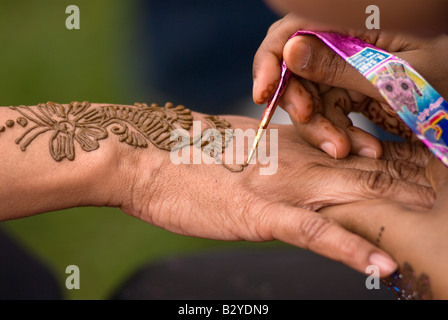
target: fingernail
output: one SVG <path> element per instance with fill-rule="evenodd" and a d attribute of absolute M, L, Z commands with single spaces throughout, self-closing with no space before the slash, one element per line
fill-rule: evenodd
<path fill-rule="evenodd" d="M 296 45 L 296 67 L 299 71 L 300 70 L 304 69 L 308 64 L 310 60 L 311 54 L 311 49 L 310 45 L 307 40 L 301 39 Z"/>
<path fill-rule="evenodd" d="M 390 274 L 391 273 L 397 269 L 397 265 L 395 261 L 393 261 L 390 257 L 383 255 L 385 254 L 376 253 L 377 252 L 370 254 L 369 260 L 369 264 L 377 266 L 380 270 L 380 272 L 382 272 L 386 274 Z"/>
<path fill-rule="evenodd" d="M 361 156 L 370 158 L 377 159 L 377 153 L 374 149 L 368 148 L 363 148 L 359 151 L 358 155 Z"/>
<path fill-rule="evenodd" d="M 325 142 L 321 144 L 320 148 L 328 154 L 334 158 L 337 159 L 337 152 L 336 148 L 334 144 L 329 142 Z"/>

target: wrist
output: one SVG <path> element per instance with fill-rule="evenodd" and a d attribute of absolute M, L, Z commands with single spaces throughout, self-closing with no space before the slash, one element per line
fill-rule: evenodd
<path fill-rule="evenodd" d="M 105 170 L 102 168 L 100 174 L 103 178 L 106 193 L 99 196 L 97 199 L 102 199 L 106 203 L 98 204 L 113 207 L 118 207 L 128 214 L 139 217 L 139 212 L 144 208 L 138 208 L 138 199 L 145 198 L 152 202 L 153 199 L 157 197 L 156 192 L 163 188 L 159 183 L 163 178 L 169 169 L 170 159 L 169 152 L 157 148 L 149 142 L 147 148 L 134 148 L 120 141 L 118 137 L 113 137 L 111 153 L 107 155 L 107 160 L 110 164 L 109 168 Z"/>

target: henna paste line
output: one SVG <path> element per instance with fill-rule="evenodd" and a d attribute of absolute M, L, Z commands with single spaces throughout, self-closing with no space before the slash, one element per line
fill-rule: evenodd
<path fill-rule="evenodd" d="M 23 127 L 26 127 L 28 123 L 28 122 L 25 118 L 21 117 L 20 117 L 18 118 L 17 118 L 16 122 Z"/>
<path fill-rule="evenodd" d="M 149 142 L 161 150 L 171 151 L 179 143 L 170 139 L 172 131 L 179 129 L 190 130 L 193 123 L 193 117 L 190 110 L 181 105 L 176 106 L 167 102 L 163 108 L 155 104 L 148 106 L 147 104 L 137 103 L 133 106 L 109 105 L 99 105 L 94 107 L 88 102 L 75 102 L 65 105 L 49 102 L 45 104 L 39 104 L 35 110 L 27 106 L 10 107 L 22 115 L 15 120 L 20 126 L 26 127 L 30 121 L 34 125 L 29 128 L 15 141 L 23 152 L 39 136 L 50 131 L 52 132 L 49 143 L 49 151 L 54 160 L 59 162 L 66 158 L 71 161 L 75 159 L 75 140 L 85 152 L 94 151 L 100 147 L 99 141 L 107 138 L 110 132 L 118 136 L 120 142 L 125 143 L 134 148 L 147 148 Z M 215 129 L 221 134 L 220 142 L 211 136 L 205 137 L 203 132 L 199 138 L 201 142 L 200 148 L 231 172 L 240 172 L 244 170 L 244 164 L 237 168 L 233 168 L 225 164 L 219 159 L 233 135 L 230 123 L 217 116 L 205 116 L 204 118 L 210 129 Z M 193 146 L 197 140 L 193 137 L 186 146 Z M 14 121 L 8 120 L 5 125 L 10 128 L 14 125 Z M 5 131 L 5 127 L 1 126 L 0 131 Z"/>

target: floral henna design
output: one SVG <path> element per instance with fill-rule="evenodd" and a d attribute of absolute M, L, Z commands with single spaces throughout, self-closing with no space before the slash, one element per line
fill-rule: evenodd
<path fill-rule="evenodd" d="M 97 150 L 100 146 L 99 141 L 105 139 L 109 136 L 109 131 L 119 137 L 119 141 L 135 148 L 147 148 L 149 142 L 161 150 L 171 151 L 180 142 L 170 139 L 172 131 L 179 129 L 190 130 L 193 123 L 193 117 L 190 110 L 181 105 L 175 106 L 168 102 L 163 108 L 155 104 L 150 105 L 137 103 L 133 106 L 111 105 L 101 105 L 93 106 L 88 102 L 75 102 L 65 105 L 49 102 L 45 104 L 39 104 L 35 110 L 27 106 L 10 107 L 22 115 L 15 121 L 23 127 L 32 124 L 15 142 L 20 145 L 21 150 L 25 151 L 36 138 L 45 133 L 50 132 L 49 151 L 54 160 L 59 162 L 66 158 L 72 162 L 75 158 L 75 141 L 86 152 Z M 225 139 L 217 140 L 203 134 L 211 130 L 206 130 L 199 136 L 201 149 L 211 156 L 216 159 L 222 154 L 227 144 L 233 135 L 230 123 L 218 116 L 205 116 L 205 121 L 210 129 L 214 129 Z M 190 138 L 186 146 L 191 146 L 197 143 L 197 138 Z M 232 171 L 243 171 L 232 169 L 223 164 L 228 169 Z"/>

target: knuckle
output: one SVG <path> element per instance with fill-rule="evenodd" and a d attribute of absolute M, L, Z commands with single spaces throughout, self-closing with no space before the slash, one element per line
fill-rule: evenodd
<path fill-rule="evenodd" d="M 283 19 L 280 19 L 276 21 L 268 28 L 267 34 L 270 34 L 276 30 L 282 23 Z"/>
<path fill-rule="evenodd" d="M 411 155 L 408 160 L 414 163 L 415 163 L 419 166 L 426 166 L 429 161 L 429 160 L 433 158 L 433 155 L 429 148 L 428 148 L 421 143 L 417 143 L 412 143 L 411 146 Z"/>
<path fill-rule="evenodd" d="M 366 191 L 375 194 L 381 194 L 386 192 L 392 188 L 394 184 L 394 180 L 392 176 L 383 172 L 379 171 L 363 171 L 361 174 L 361 178 L 360 180 L 363 184 Z"/>
<path fill-rule="evenodd" d="M 425 165 L 431 157 L 431 153 L 428 148 L 419 143 L 410 143 L 388 142 L 383 143 L 384 153 L 386 159 L 395 159 L 404 160 L 409 163 L 414 164 L 418 167 L 426 166 Z"/>
<path fill-rule="evenodd" d="M 406 160 L 408 160 L 412 155 L 412 147 L 410 144 L 406 143 L 387 143 L 387 149 L 389 153 L 389 155 L 395 158 Z"/>
<path fill-rule="evenodd" d="M 348 115 L 352 110 L 352 103 L 350 98 L 346 90 L 339 88 L 332 88 L 323 95 L 326 105 L 332 108 L 334 108 L 337 114 Z"/>
<path fill-rule="evenodd" d="M 388 173 L 393 175 L 397 177 L 401 177 L 404 171 L 405 163 L 405 161 L 403 160 L 386 160 L 385 165 L 385 169 Z"/>
<path fill-rule="evenodd" d="M 320 78 L 315 80 L 319 82 L 324 82 L 328 84 L 332 84 L 337 82 L 341 74 L 344 74 L 346 67 L 345 62 L 335 53 L 326 51 L 320 52 L 312 51 L 311 57 L 315 59 L 314 63 L 310 63 L 303 69 L 312 73 Z"/>
<path fill-rule="evenodd" d="M 332 54 L 330 58 L 327 61 L 327 65 L 330 70 L 332 70 L 334 71 L 327 74 L 328 78 L 331 83 L 335 83 L 333 82 L 337 80 L 338 73 L 339 74 L 344 71 L 344 67 L 339 63 L 337 62 L 339 61 L 337 56 L 336 54 Z"/>
<path fill-rule="evenodd" d="M 422 199 L 418 199 L 420 204 L 425 207 L 427 207 L 429 208 L 433 206 L 434 202 L 436 199 L 436 195 L 433 189 L 434 188 L 428 187 L 421 187 L 423 188 L 419 188 L 419 192 L 418 194 L 421 198 Z"/>
<path fill-rule="evenodd" d="M 347 262 L 353 261 L 356 257 L 356 256 L 359 251 L 361 246 L 360 239 L 358 238 L 354 235 L 350 234 L 342 239 L 339 245 L 339 251 L 342 258 L 344 260 Z"/>
<path fill-rule="evenodd" d="M 334 223 L 326 217 L 316 214 L 311 214 L 304 218 L 300 226 L 300 233 L 304 247 L 305 248 L 310 248 L 320 241 L 325 233 L 327 233 Z"/>
<path fill-rule="evenodd" d="M 272 212 L 272 203 L 264 203 L 261 207 L 254 202 L 252 203 L 254 204 L 246 206 L 243 212 L 249 212 L 253 211 L 253 208 L 260 208 L 255 220 L 252 215 L 242 215 L 243 223 L 249 231 L 249 238 L 246 240 L 257 241 L 264 241 L 271 240 L 275 239 L 274 230 L 275 230 L 274 225 L 275 227 L 277 221 L 273 220 L 272 215 L 269 213 Z"/>
<path fill-rule="evenodd" d="M 393 175 L 400 179 L 405 180 L 413 179 L 418 178 L 418 176 L 422 174 L 421 170 L 415 165 L 404 160 L 398 160 L 394 161 L 392 160 L 387 161 L 387 162 L 389 169 L 388 171 Z"/>

